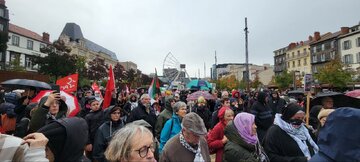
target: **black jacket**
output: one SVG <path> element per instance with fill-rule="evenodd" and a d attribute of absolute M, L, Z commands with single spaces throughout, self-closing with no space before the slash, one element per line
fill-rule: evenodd
<path fill-rule="evenodd" d="M 272 111 L 272 115 L 275 116 L 276 113 L 280 113 L 281 115 L 282 111 L 282 110 L 286 104 L 286 101 L 278 96 L 278 98 L 272 98 L 272 96 L 269 100 L 268 104 Z"/>
<path fill-rule="evenodd" d="M 307 159 L 302 152 L 295 140 L 284 131 L 278 126 L 276 125 L 272 125 L 268 130 L 268 131 L 264 139 L 263 144 L 265 151 L 270 159 L 270 161 L 277 162 L 279 161 L 284 162 L 305 162 L 308 160 Z M 315 155 L 314 154 L 313 148 L 309 142 L 307 142 L 309 149 L 311 155 Z"/>
<path fill-rule="evenodd" d="M 270 108 L 266 103 L 265 98 L 266 98 L 266 94 L 263 92 L 259 92 L 258 96 L 257 101 L 255 101 L 251 108 L 251 113 L 255 115 L 255 123 L 257 127 L 257 131 L 259 140 L 262 141 L 263 137 L 264 137 L 267 130 L 273 123 L 273 119 L 272 112 Z"/>
<path fill-rule="evenodd" d="M 96 133 L 97 129 L 103 124 L 104 120 L 104 113 L 101 109 L 101 108 L 97 111 L 88 113 L 85 117 L 85 119 L 88 125 L 89 129 L 89 134 L 87 144 L 94 144 L 94 140 Z"/>
<path fill-rule="evenodd" d="M 93 150 L 92 154 L 93 158 L 99 162 L 106 162 L 106 160 L 104 154 L 105 151 L 113 135 L 116 131 L 120 129 L 124 126 L 124 122 L 120 119 L 119 121 L 115 122 L 111 120 L 110 113 L 112 108 L 114 108 L 114 105 L 106 110 L 105 116 L 106 116 L 108 120 L 103 123 L 98 129 L 96 133 L 94 141 Z"/>
<path fill-rule="evenodd" d="M 146 112 L 146 108 L 143 104 L 139 102 L 137 107 L 132 110 L 128 119 L 127 118 L 127 123 L 133 122 L 134 121 L 143 119 L 144 120 L 152 126 L 152 132 L 154 135 L 155 131 L 155 126 L 157 119 L 155 112 L 155 110 L 150 107 L 150 112 L 148 113 Z"/>
<path fill-rule="evenodd" d="M 212 120 L 212 114 L 207 106 L 202 107 L 198 107 L 196 104 L 193 108 L 193 112 L 194 112 L 200 116 L 203 120 L 206 128 L 208 131 L 211 127 L 212 123 L 211 124 Z"/>

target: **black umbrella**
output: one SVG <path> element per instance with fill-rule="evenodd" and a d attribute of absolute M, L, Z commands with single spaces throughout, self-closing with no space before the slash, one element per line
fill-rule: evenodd
<path fill-rule="evenodd" d="M 294 91 L 290 91 L 286 94 L 290 97 L 294 97 L 295 98 L 299 95 L 303 95 L 304 97 L 304 91 L 302 90 L 292 90 Z"/>
<path fill-rule="evenodd" d="M 330 97 L 332 98 L 334 102 L 334 106 L 335 108 L 342 107 L 349 107 L 360 108 L 360 99 L 355 98 L 347 96 L 341 93 L 335 92 L 327 92 L 325 93 L 321 93 L 317 94 L 313 100 L 311 102 L 311 107 L 317 105 L 322 105 L 322 103 L 321 102 L 324 97 Z"/>
<path fill-rule="evenodd" d="M 32 87 L 42 89 L 51 89 L 51 86 L 48 84 L 47 83 L 35 80 L 23 79 L 10 79 L 12 80 L 8 80 L 1 83 L 1 85 L 5 87 L 16 88 L 27 88 Z"/>

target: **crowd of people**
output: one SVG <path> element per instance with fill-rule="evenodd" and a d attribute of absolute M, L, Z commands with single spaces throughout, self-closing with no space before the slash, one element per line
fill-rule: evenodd
<path fill-rule="evenodd" d="M 360 159 L 360 129 L 352 129 L 351 124 L 360 123 L 360 110 L 355 108 L 342 108 L 334 109 L 332 97 L 324 97 L 321 105 L 312 106 L 310 112 L 306 112 L 304 98 L 297 98 L 297 102 L 290 102 L 280 97 L 280 91 L 259 91 L 247 93 L 235 90 L 215 92 L 213 94 L 216 99 L 207 99 L 203 96 L 199 96 L 195 101 L 187 101 L 187 95 L 192 92 L 167 91 L 158 94 L 153 98 L 144 91 L 122 92 L 114 93 L 109 107 L 103 107 L 102 100 L 90 89 L 74 94 L 78 99 L 81 110 L 75 117 L 69 117 L 69 109 L 62 96 L 55 91 L 44 97 L 38 102 L 34 103 L 30 102 L 37 94 L 36 88 L 27 88 L 21 94 L 7 93 L 1 92 L 0 103 L 1 122 L 0 133 L 0 161 L 48 161 L 63 162 L 68 161 L 119 162 L 135 161 L 168 162 L 185 161 L 210 162 L 212 158 L 216 162 L 246 161 L 257 162 L 269 162 L 344 161 L 356 161 Z M 310 113 L 310 121 L 309 125 L 304 124 L 306 113 Z"/>

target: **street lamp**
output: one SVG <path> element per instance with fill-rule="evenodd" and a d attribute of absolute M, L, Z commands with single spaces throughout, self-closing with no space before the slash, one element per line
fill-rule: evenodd
<path fill-rule="evenodd" d="M 295 91 L 297 89 L 296 82 L 296 75 L 297 77 L 296 73 L 300 73 L 300 71 L 296 70 L 297 71 L 293 71 L 293 87 Z"/>

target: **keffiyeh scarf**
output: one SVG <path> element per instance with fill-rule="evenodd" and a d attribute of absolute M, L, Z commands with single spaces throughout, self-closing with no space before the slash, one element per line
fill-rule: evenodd
<path fill-rule="evenodd" d="M 182 133 L 179 134 L 180 142 L 186 149 L 195 154 L 194 162 L 205 162 L 201 154 L 200 143 L 198 145 L 198 149 L 196 150 L 187 143 L 183 135 L 182 134 Z"/>

